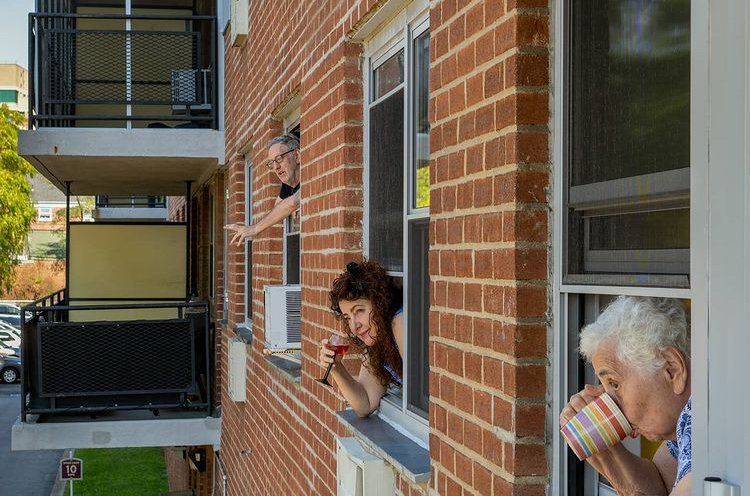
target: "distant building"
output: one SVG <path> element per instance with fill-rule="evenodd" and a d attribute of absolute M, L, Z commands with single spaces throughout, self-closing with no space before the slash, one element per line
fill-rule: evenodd
<path fill-rule="evenodd" d="M 28 71 L 24 68 L 14 63 L 0 64 L 0 105 L 5 104 L 12 110 L 22 112 L 24 116 L 24 123 L 27 123 L 28 113 Z"/>
<path fill-rule="evenodd" d="M 23 257 L 29 260 L 40 260 L 63 259 L 65 255 L 64 224 L 55 221 L 58 211 L 63 211 L 66 207 L 65 195 L 42 175 L 38 174 L 29 180 L 32 187 L 32 198 L 37 214 L 28 235 L 27 249 Z"/>

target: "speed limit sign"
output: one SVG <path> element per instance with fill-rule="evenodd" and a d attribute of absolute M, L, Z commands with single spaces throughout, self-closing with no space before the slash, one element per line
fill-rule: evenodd
<path fill-rule="evenodd" d="M 70 458 L 61 460 L 61 474 L 60 478 L 64 480 L 82 480 L 82 460 L 77 458 Z"/>

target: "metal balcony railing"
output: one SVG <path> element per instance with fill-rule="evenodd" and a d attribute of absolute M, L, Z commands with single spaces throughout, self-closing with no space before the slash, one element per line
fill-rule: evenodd
<path fill-rule="evenodd" d="M 29 128 L 44 127 L 200 127 L 217 129 L 216 17 L 212 16 L 61 14 L 36 13 L 29 16 Z"/>
<path fill-rule="evenodd" d="M 96 208 L 166 208 L 166 196 L 107 196 L 101 195 L 103 196 L 96 196 Z"/>
<path fill-rule="evenodd" d="M 24 423 L 29 414 L 85 413 L 94 415 L 114 410 L 150 410 L 157 414 L 162 410 L 204 410 L 211 414 L 212 344 L 208 306 L 206 302 L 169 302 L 129 304 L 121 302 L 68 302 L 66 290 L 62 290 L 23 307 L 22 371 L 21 412 Z M 114 311 L 156 311 L 173 313 L 171 317 L 124 320 L 103 320 L 101 315 Z"/>

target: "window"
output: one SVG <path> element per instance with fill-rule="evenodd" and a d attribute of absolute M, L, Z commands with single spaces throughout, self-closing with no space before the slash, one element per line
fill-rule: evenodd
<path fill-rule="evenodd" d="M 429 288 L 428 255 L 429 195 L 429 125 L 427 110 L 429 95 L 429 24 L 426 10 L 408 19 L 406 10 L 380 35 L 376 35 L 368 46 L 366 121 L 366 166 L 365 252 L 368 257 L 382 264 L 390 274 L 402 282 L 404 293 L 405 348 L 404 353 L 404 385 L 402 391 L 392 388 L 381 403 L 381 415 L 401 425 L 421 440 L 426 440 L 426 423 L 429 393 L 428 387 L 429 363 L 427 351 L 428 338 Z M 395 38 L 391 37 L 394 32 L 401 33 Z"/>
<path fill-rule="evenodd" d="M 38 207 L 37 212 L 38 210 L 37 220 L 40 222 L 52 222 L 52 207 Z"/>
<path fill-rule="evenodd" d="M 556 330 L 554 347 L 560 376 L 555 401 L 555 415 L 585 383 L 597 383 L 593 370 L 578 357 L 578 335 L 583 326 L 593 321 L 617 294 L 682 298 L 689 306 L 690 280 L 690 2 L 685 0 L 617 0 L 609 2 L 574 2 L 559 4 L 565 21 L 555 43 L 563 48 L 555 85 L 563 90 L 555 127 L 561 131 L 563 149 L 555 157 L 556 182 L 554 267 L 556 288 L 553 312 Z M 563 442 L 555 454 L 559 461 L 553 486 L 554 493 L 585 496 L 615 494 L 607 482 L 573 455 Z M 625 447 L 642 456 L 652 456 L 655 447 L 644 439 L 626 440 Z"/>
<path fill-rule="evenodd" d="M 604 282 L 642 286 L 689 287 L 689 252 L 690 12 L 689 2 L 674 0 L 643 2 L 620 0 L 601 4 L 573 3 L 569 13 L 569 37 L 567 43 L 571 65 L 566 102 L 569 126 L 567 130 L 566 173 L 567 249 L 565 282 L 600 284 Z"/>
<path fill-rule="evenodd" d="M 300 284 L 300 212 L 299 209 L 284 220 L 283 227 L 283 264 L 284 284 Z M 285 132 L 294 136 L 300 139 L 299 111 L 298 107 L 296 113 L 293 113 L 290 119 L 291 123 L 287 124 L 287 119 L 285 119 Z"/>
<path fill-rule="evenodd" d="M 247 238 L 245 241 L 245 285 L 244 292 L 245 296 L 244 305 L 244 320 L 248 327 L 252 328 L 252 276 L 253 272 L 252 267 L 252 239 Z M 251 156 L 249 152 L 245 157 L 245 225 L 252 225 L 253 219 L 253 177 Z"/>

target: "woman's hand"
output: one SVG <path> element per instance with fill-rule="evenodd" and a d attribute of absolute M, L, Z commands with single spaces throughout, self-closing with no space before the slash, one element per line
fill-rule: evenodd
<path fill-rule="evenodd" d="M 596 398 L 605 392 L 604 387 L 600 385 L 596 386 L 585 384 L 584 389 L 570 397 L 570 400 L 560 413 L 560 427 L 562 428 L 569 421 L 582 409 Z"/>
<path fill-rule="evenodd" d="M 334 360 L 338 363 L 340 363 L 342 358 L 342 354 L 336 354 L 334 350 L 333 350 L 328 347 L 329 339 L 325 339 L 321 340 L 321 347 L 319 353 L 319 364 L 322 368 L 326 369 Z"/>

